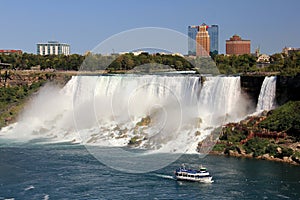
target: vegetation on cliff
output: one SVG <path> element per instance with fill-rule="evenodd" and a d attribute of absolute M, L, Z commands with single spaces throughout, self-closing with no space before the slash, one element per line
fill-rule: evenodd
<path fill-rule="evenodd" d="M 223 127 L 218 141 L 213 150 L 213 151 L 222 152 L 227 155 L 255 157 L 267 159 L 279 159 L 293 163 L 300 163 L 300 121 L 300 101 L 296 101 L 294 102 L 289 102 L 278 108 L 267 113 L 263 113 L 262 116 L 255 116 L 249 117 L 238 123 L 230 123 Z"/>
<path fill-rule="evenodd" d="M 262 128 L 263 128 L 267 129 L 271 131 L 283 131 L 287 132 L 287 134 L 295 137 L 299 139 L 300 139 L 300 102 L 298 101 L 295 102 L 291 101 L 280 107 L 275 110 L 269 112 L 267 118 L 258 125 Z"/>
<path fill-rule="evenodd" d="M 48 82 L 52 82 L 57 85 L 63 85 L 71 78 L 72 74 L 64 73 L 60 73 L 37 71 L 33 72 L 25 71 L 19 71 L 11 70 L 9 73 L 8 79 L 4 81 L 0 79 L 0 128 L 5 126 L 15 121 L 15 119 L 22 109 L 24 105 L 33 93 L 37 92 L 41 86 Z"/>
<path fill-rule="evenodd" d="M 5 126 L 14 121 L 16 116 L 21 111 L 26 100 L 29 96 L 38 90 L 40 86 L 45 82 L 43 81 L 39 81 L 29 85 L 31 86 L 25 85 L 9 87 L 0 87 L 0 128 Z"/>

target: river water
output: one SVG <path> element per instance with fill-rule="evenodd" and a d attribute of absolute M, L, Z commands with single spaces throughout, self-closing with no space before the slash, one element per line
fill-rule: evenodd
<path fill-rule="evenodd" d="M 236 199 L 300 199 L 300 168 L 289 164 L 251 159 L 230 158 L 222 156 L 209 155 L 203 158 L 195 153 L 198 142 L 210 134 L 212 127 L 221 125 L 226 120 L 235 121 L 248 114 L 249 101 L 242 96 L 239 77 L 207 77 L 203 84 L 200 77 L 192 76 L 126 76 L 73 77 L 63 89 L 44 87 L 25 109 L 16 123 L 4 128 L 0 132 L 0 200 L 7 199 L 43 200 L 54 199 Z M 205 184 L 175 181 L 172 172 L 182 164 L 195 168 L 202 164 L 208 168 L 215 182 L 211 184 Z M 159 151 L 159 156 L 144 154 L 141 149 L 134 149 L 127 152 L 115 151 L 116 146 L 127 146 L 132 136 L 143 136 L 142 146 Z M 275 83 L 276 78 L 271 79 L 275 81 L 266 81 L 261 99 L 269 99 L 258 104 L 264 109 L 273 102 L 274 91 L 268 82 Z M 145 116 L 149 116 L 153 124 L 141 130 L 137 125 Z M 92 151 L 103 143 L 109 148 Z M 88 152 L 97 154 L 102 163 Z M 63 140 L 87 145 L 64 143 Z M 126 173 L 139 171 L 148 173 Z M 144 165 L 138 165 L 141 160 Z M 115 168 L 109 168 L 105 163 Z"/>
<path fill-rule="evenodd" d="M 159 170 L 152 172 L 136 174 L 117 171 L 104 165 L 87 152 L 84 146 L 65 143 L 53 144 L 8 144 L 2 143 L 0 150 L 0 199 L 273 199 L 300 199 L 300 168 L 289 164 L 258 160 L 211 155 L 201 158 L 197 155 L 182 155 L 178 160 Z M 193 167 L 202 164 L 208 168 L 215 182 L 211 184 L 206 184 L 176 181 L 173 177 L 173 171 L 183 163 Z"/>

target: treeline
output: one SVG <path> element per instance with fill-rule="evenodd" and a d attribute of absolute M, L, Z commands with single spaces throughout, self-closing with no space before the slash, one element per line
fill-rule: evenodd
<path fill-rule="evenodd" d="M 177 70 L 189 70 L 193 68 L 192 64 L 184 58 L 180 56 L 174 55 L 166 55 L 154 54 L 142 53 L 136 56 L 134 54 L 130 53 L 119 55 L 114 55 L 106 56 L 99 54 L 89 54 L 84 56 L 77 54 L 73 54 L 68 56 L 62 55 L 50 55 L 44 56 L 25 53 L 21 55 L 16 54 L 4 55 L 5 54 L 0 55 L 0 61 L 4 63 L 9 63 L 13 69 L 27 70 L 33 67 L 40 66 L 41 69 L 72 70 L 88 70 L 92 71 L 97 70 L 107 70 L 112 72 L 122 70 L 130 70 L 137 66 L 138 66 L 150 63 L 154 63 L 168 66 Z"/>
<path fill-rule="evenodd" d="M 256 56 L 248 54 L 240 55 L 239 56 L 235 55 L 229 56 L 222 54 L 218 55 L 217 55 L 213 58 L 217 66 L 220 73 L 223 74 L 230 74 L 243 73 L 254 72 L 258 71 L 257 67 L 256 66 L 256 60 L 257 60 Z"/>
<path fill-rule="evenodd" d="M 166 71 L 170 70 L 183 71 L 187 71 L 191 70 L 195 71 L 199 73 L 207 73 L 218 74 L 217 68 L 213 60 L 209 57 L 183 57 L 178 55 L 162 54 L 150 54 L 145 52 L 138 55 L 134 55 L 133 53 L 128 53 L 120 55 L 103 56 L 99 54 L 91 54 L 87 56 L 82 65 L 82 69 L 87 70 L 106 70 L 110 73 L 123 71 L 134 70 L 146 72 L 157 71 Z"/>
<path fill-rule="evenodd" d="M 260 73 L 269 72 L 274 72 L 279 73 L 283 75 L 295 75 L 300 72 L 300 52 L 292 52 L 288 55 L 281 53 L 277 53 L 270 56 L 270 63 L 264 63 L 264 67 L 258 67 L 257 62 L 256 63 L 257 57 L 254 55 L 250 55 L 248 54 L 236 56 L 235 55 L 231 56 L 227 56 L 222 54 L 214 56 L 213 58 L 221 74 L 230 74 L 243 73 L 262 72 Z"/>
<path fill-rule="evenodd" d="M 149 64 L 154 66 L 163 68 L 165 66 L 179 71 L 186 70 L 195 70 L 201 73 L 217 73 L 226 74 L 272 72 L 276 72 L 285 75 L 294 75 L 300 72 L 300 52 L 292 52 L 288 55 L 277 53 L 270 56 L 270 63 L 265 63 L 264 67 L 258 67 L 257 62 L 257 56 L 248 54 L 236 56 L 237 55 L 229 56 L 221 54 L 219 55 L 213 55 L 212 58 L 198 57 L 184 57 L 176 55 L 162 54 L 156 54 L 142 53 L 138 55 L 134 55 L 133 53 L 128 53 L 120 55 L 114 55 L 106 56 L 98 54 L 89 54 L 85 56 L 74 54 L 68 56 L 62 55 L 52 55 L 44 56 L 25 53 L 21 55 L 16 54 L 6 55 L 0 55 L 0 60 L 5 63 L 10 63 L 12 68 L 24 70 L 25 69 L 31 69 L 31 67 L 40 66 L 41 69 L 72 70 L 88 70 L 92 71 L 97 70 L 106 70 L 110 72 L 131 70 L 138 66 Z"/>
<path fill-rule="evenodd" d="M 73 54 L 68 56 L 62 55 L 48 55 L 46 56 L 31 54 L 24 53 L 20 55 L 18 54 L 12 54 L 8 55 L 0 54 L 0 61 L 4 63 L 8 63 L 12 66 L 9 68 L 23 70 L 28 70 L 32 68 L 30 67 L 35 67 L 40 66 L 41 70 L 46 69 L 67 70 L 78 70 L 83 61 L 85 57 L 81 55 L 77 54 Z"/>
<path fill-rule="evenodd" d="M 277 53 L 270 56 L 270 60 L 271 64 L 267 67 L 263 69 L 263 71 L 272 72 L 279 72 L 283 75 L 294 75 L 298 73 L 300 73 L 300 52 L 299 52 L 293 51 L 295 52 L 290 52 L 289 55 L 284 54 L 280 53 Z"/>
<path fill-rule="evenodd" d="M 142 53 L 136 56 L 132 53 L 128 53 L 123 55 L 119 56 L 109 65 L 107 69 L 110 71 L 121 70 L 132 70 L 134 67 L 141 66 L 146 64 L 155 64 L 155 68 L 159 67 L 163 69 L 164 67 L 165 66 L 169 66 L 168 67 L 179 71 L 186 70 L 191 70 L 195 67 L 183 57 L 176 55 L 160 54 L 156 54 Z M 151 65 L 147 66 L 151 67 Z M 156 64 L 161 64 L 159 65 Z"/>

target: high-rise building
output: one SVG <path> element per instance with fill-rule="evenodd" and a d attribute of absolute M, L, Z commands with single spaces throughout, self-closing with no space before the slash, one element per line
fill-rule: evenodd
<path fill-rule="evenodd" d="M 210 52 L 212 52 L 216 54 L 218 54 L 219 50 L 219 30 L 218 25 L 214 25 L 208 26 L 205 24 L 201 24 L 204 25 L 205 25 L 209 35 L 210 39 Z M 196 25 L 192 25 L 194 26 L 188 26 L 188 55 L 196 55 L 196 36 L 200 29 L 200 26 Z"/>
<path fill-rule="evenodd" d="M 69 45 L 65 43 L 60 43 L 56 41 L 50 41 L 47 43 L 38 43 L 37 46 L 37 54 L 40 55 L 70 55 L 70 45 Z"/>
<path fill-rule="evenodd" d="M 196 56 L 209 56 L 210 50 L 210 37 L 207 30 L 207 25 L 203 24 L 199 27 L 199 30 L 196 36 Z"/>
<path fill-rule="evenodd" d="M 199 28 L 199 26 L 188 26 L 188 55 L 192 55 L 195 56 L 196 54 L 196 36 L 198 32 Z"/>
<path fill-rule="evenodd" d="M 210 37 L 210 52 L 216 54 L 220 53 L 219 52 L 219 30 L 218 25 L 213 25 L 209 26 L 207 30 L 208 30 L 208 33 Z"/>
<path fill-rule="evenodd" d="M 240 36 L 236 35 L 234 35 L 228 40 L 226 40 L 226 54 L 231 55 L 237 55 L 250 54 L 251 50 L 251 41 L 249 40 L 243 40 Z"/>

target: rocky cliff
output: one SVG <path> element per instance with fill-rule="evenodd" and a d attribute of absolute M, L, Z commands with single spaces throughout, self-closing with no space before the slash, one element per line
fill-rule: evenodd
<path fill-rule="evenodd" d="M 282 105 L 287 102 L 290 101 L 299 101 L 300 99 L 300 74 L 296 75 L 298 76 L 283 76 L 279 75 L 277 76 L 276 87 L 276 100 L 278 105 Z M 253 103 L 257 104 L 258 99 L 260 92 L 261 87 L 264 80 L 265 76 L 242 75 L 241 78 L 241 86 L 243 91 L 253 102 Z"/>
<path fill-rule="evenodd" d="M 300 74 L 296 75 L 298 76 L 277 76 L 276 89 L 276 99 L 278 104 L 281 105 L 289 101 L 299 101 L 300 99 Z"/>
<path fill-rule="evenodd" d="M 261 87 L 264 80 L 265 76 L 256 76 L 244 75 L 242 76 L 241 77 L 241 86 L 243 93 L 247 95 L 252 101 L 254 105 L 256 105 L 258 101 L 258 99 L 260 92 Z"/>

